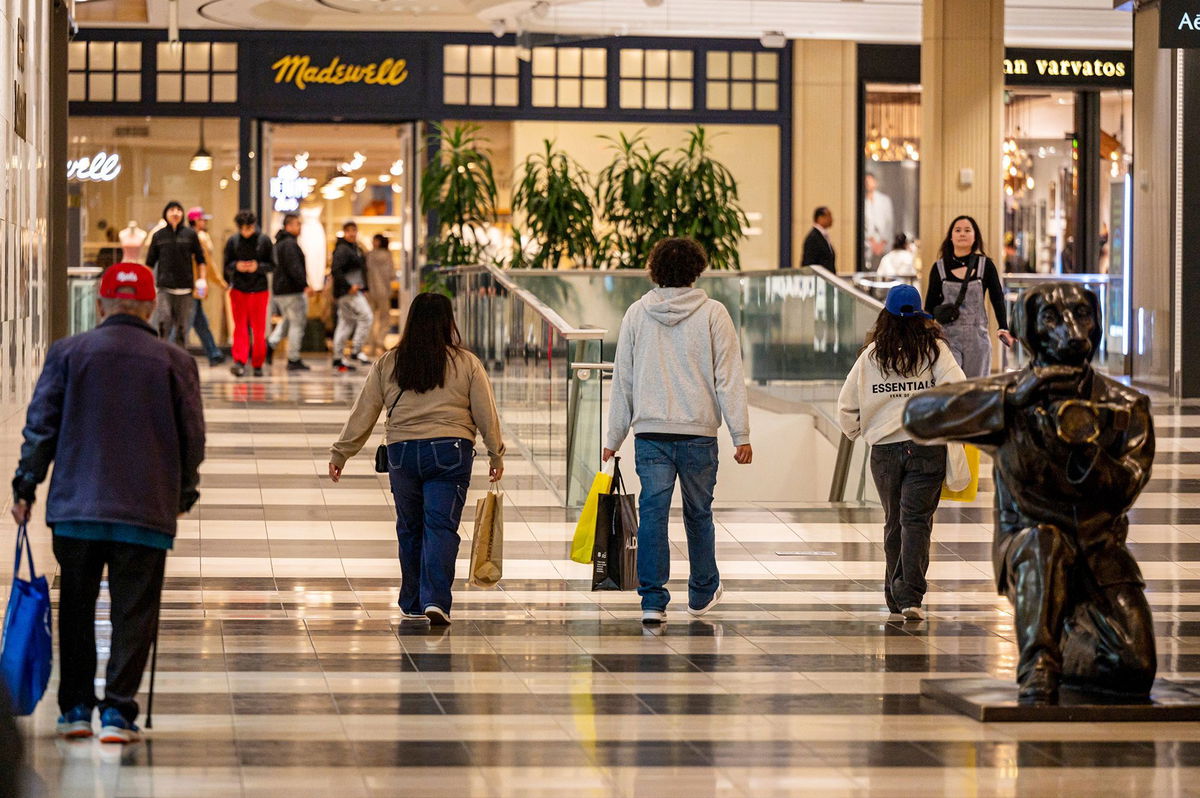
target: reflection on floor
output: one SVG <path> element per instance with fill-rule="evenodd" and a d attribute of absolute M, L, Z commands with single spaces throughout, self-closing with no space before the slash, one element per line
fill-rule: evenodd
<path fill-rule="evenodd" d="M 685 593 L 682 530 L 675 518 L 675 601 L 665 631 L 650 634 L 638 624 L 636 595 L 589 592 L 588 569 L 566 560 L 573 523 L 519 458 L 509 463 L 505 581 L 495 592 L 458 588 L 454 625 L 442 634 L 401 624 L 395 601 L 398 577 L 389 493 L 366 455 L 353 460 L 344 483 L 334 487 L 325 476 L 326 453 L 359 382 L 321 371 L 297 380 L 277 369 L 273 378 L 234 384 L 225 371 L 204 368 L 210 443 L 199 507 L 185 522 L 169 561 L 153 731 L 146 742 L 127 748 L 55 741 L 53 695 L 24 728 L 42 794 L 70 796 L 523 796 L 912 796 L 1173 795 L 1193 790 L 1200 758 L 1200 728 L 1190 724 L 982 725 L 948 713 L 919 696 L 919 681 L 931 674 L 1013 676 L 1012 626 L 1006 603 L 991 590 L 989 494 L 973 506 L 944 506 L 936 524 L 927 623 L 888 623 L 881 599 L 880 512 L 815 505 L 722 504 L 717 513 L 726 602 L 703 622 L 689 621 L 678 598 Z M 1161 675 L 1194 679 L 1200 671 L 1200 458 L 1190 444 L 1200 433 L 1200 408 L 1184 408 L 1158 418 L 1161 450 L 1152 485 L 1134 514 L 1131 539 L 1146 576 L 1158 626 Z M 472 499 L 485 488 L 481 458 Z"/>

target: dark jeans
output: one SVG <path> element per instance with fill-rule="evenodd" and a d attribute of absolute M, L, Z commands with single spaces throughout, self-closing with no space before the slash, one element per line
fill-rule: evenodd
<path fill-rule="evenodd" d="M 872 446 L 870 457 L 871 472 L 885 513 L 884 539 L 885 563 L 884 591 L 888 606 L 892 613 L 910 607 L 920 607 L 927 588 L 926 578 L 933 516 L 938 506 L 946 469 L 946 446 L 921 446 L 910 441 Z"/>
<path fill-rule="evenodd" d="M 112 640 L 106 675 L 105 697 L 99 704 L 100 708 L 115 707 L 131 723 L 138 715 L 138 705 L 135 700 L 157 628 L 166 555 L 167 551 L 134 544 L 80 540 L 54 535 L 53 549 L 60 566 L 59 639 L 60 663 L 59 707 L 63 713 L 81 704 L 91 708 L 97 705 L 94 687 L 97 659 L 95 631 L 95 610 L 103 570 L 107 564 L 111 606 Z"/>
<path fill-rule="evenodd" d="M 670 598 L 666 585 L 670 570 L 670 548 L 668 530 L 671 502 L 676 479 L 680 482 L 690 570 L 689 579 L 689 605 L 696 608 L 703 607 L 712 599 L 720 581 L 715 552 L 715 528 L 711 511 L 718 467 L 718 446 L 715 438 L 699 437 L 684 441 L 666 441 L 637 438 L 635 442 L 635 464 L 640 483 L 637 565 L 643 609 L 665 610 Z"/>
<path fill-rule="evenodd" d="M 402 577 L 399 604 L 404 613 L 417 614 L 432 605 L 450 613 L 452 601 L 451 591 L 460 541 L 458 529 L 470 481 L 474 455 L 474 442 L 458 438 L 437 438 L 388 444 L 389 477 L 396 506 L 398 547 Z"/>
<path fill-rule="evenodd" d="M 201 300 L 196 299 L 192 326 L 195 330 L 207 356 L 211 361 L 221 358 L 222 353 L 216 344 Z"/>

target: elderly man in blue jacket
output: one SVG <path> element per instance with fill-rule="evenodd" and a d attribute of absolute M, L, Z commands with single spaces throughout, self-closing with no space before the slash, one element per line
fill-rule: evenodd
<path fill-rule="evenodd" d="M 28 409 L 20 460 L 13 482 L 13 515 L 18 524 L 28 523 L 37 490 L 53 461 L 54 471 L 47 500 L 46 521 L 53 530 L 53 549 L 60 566 L 59 642 L 60 670 L 58 733 L 65 737 L 91 737 L 93 712 L 99 705 L 102 742 L 128 743 L 138 740 L 136 696 L 156 632 L 167 551 L 173 547 L 178 517 L 189 510 L 198 498 L 199 466 L 204 457 L 205 431 L 196 362 L 184 350 L 159 339 L 148 322 L 156 301 L 153 273 L 143 265 L 124 263 L 110 267 L 102 276 L 98 312 L 103 322 L 94 330 L 53 343 Z M 111 598 L 112 638 L 104 698 L 97 702 L 93 684 L 97 661 L 94 627 L 96 599 L 106 566 Z"/>

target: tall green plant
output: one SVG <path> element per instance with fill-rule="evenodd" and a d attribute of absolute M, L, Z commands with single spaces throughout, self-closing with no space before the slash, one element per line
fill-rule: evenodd
<path fill-rule="evenodd" d="M 485 244 L 481 229 L 484 225 L 495 221 L 497 192 L 491 159 L 481 146 L 487 142 L 480 134 L 480 125 L 466 123 L 447 128 L 438 124 L 429 146 L 440 145 L 426 167 L 420 183 L 420 201 L 422 212 L 436 216 L 438 226 L 437 235 L 430 238 L 426 246 L 427 258 L 432 262 L 448 266 L 467 265 L 480 262 Z"/>
<path fill-rule="evenodd" d="M 744 230 L 748 225 L 748 219 L 738 199 L 737 183 L 729 169 L 712 157 L 709 138 L 703 126 L 698 126 L 689 133 L 689 144 L 676 150 L 680 158 L 670 166 L 670 180 L 674 211 L 669 235 L 693 237 L 706 251 L 711 269 L 740 269 L 739 242 L 745 238 Z"/>
<path fill-rule="evenodd" d="M 610 256 L 617 267 L 642 268 L 654 243 L 666 234 L 672 218 L 674 198 L 670 168 L 666 160 L 666 150 L 651 150 L 641 130 L 630 138 L 621 132 L 617 138 L 602 136 L 614 153 L 613 161 L 597 175 L 595 191 L 596 203 L 600 215 L 610 224 L 601 242 L 601 249 Z"/>
<path fill-rule="evenodd" d="M 587 176 L 578 164 L 561 151 L 555 151 L 552 140 L 544 140 L 544 152 L 529 155 L 524 162 L 522 177 L 513 195 L 513 209 L 523 212 L 525 228 L 538 245 L 538 252 L 525 262 L 533 268 L 555 268 L 564 256 L 570 258 L 578 267 L 592 267 L 598 245 L 594 227 L 594 217 Z M 522 251 L 519 233 L 517 239 L 517 253 Z"/>

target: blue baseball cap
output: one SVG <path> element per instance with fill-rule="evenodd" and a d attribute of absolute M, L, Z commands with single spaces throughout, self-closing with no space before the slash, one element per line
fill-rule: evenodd
<path fill-rule="evenodd" d="M 885 304 L 886 310 L 893 315 L 908 318 L 916 317 L 921 318 L 933 318 L 930 314 L 925 313 L 922 309 L 921 295 L 916 287 L 906 284 L 892 286 L 886 297 Z"/>

